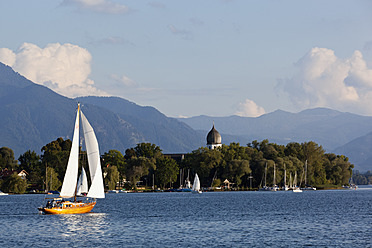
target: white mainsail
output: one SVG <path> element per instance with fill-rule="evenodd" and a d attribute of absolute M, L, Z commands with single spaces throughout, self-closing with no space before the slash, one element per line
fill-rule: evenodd
<path fill-rule="evenodd" d="M 75 126 L 72 143 L 70 154 L 66 171 L 62 187 L 60 194 L 61 197 L 67 198 L 74 197 L 75 195 L 76 185 L 78 172 L 78 168 L 79 146 L 79 117 L 80 107 L 78 104 L 78 108 L 76 116 Z"/>
<path fill-rule="evenodd" d="M 195 174 L 195 177 L 192 189 L 194 191 L 199 191 L 200 189 L 200 182 L 199 178 L 197 174 Z"/>
<path fill-rule="evenodd" d="M 102 175 L 102 171 L 101 167 L 99 149 L 98 143 L 93 129 L 86 118 L 81 111 L 81 116 L 83 127 L 84 137 L 86 146 L 88 161 L 92 184 L 86 197 L 99 198 L 105 198 L 104 187 Z"/>
<path fill-rule="evenodd" d="M 86 173 L 84 168 L 82 168 L 82 171 L 80 176 L 79 179 L 77 186 L 77 191 L 76 195 L 82 196 L 81 195 L 84 193 L 88 193 L 88 183 Z"/>
<path fill-rule="evenodd" d="M 75 124 L 75 128 L 73 137 L 71 150 L 67 167 L 61 191 L 60 196 L 64 198 L 70 198 L 75 196 L 75 193 L 79 194 L 87 192 L 87 197 L 98 198 L 105 198 L 104 189 L 100 159 L 99 149 L 97 140 L 95 135 L 93 129 L 86 118 L 83 114 L 80 109 L 80 104 L 78 107 Z M 83 168 L 81 175 L 82 181 L 81 183 L 83 187 L 80 190 L 80 183 L 77 183 L 78 170 L 79 162 L 79 122 L 80 116 L 81 116 L 88 161 L 89 169 L 91 177 L 91 185 L 89 191 L 88 190 L 88 184 L 85 172 Z"/>

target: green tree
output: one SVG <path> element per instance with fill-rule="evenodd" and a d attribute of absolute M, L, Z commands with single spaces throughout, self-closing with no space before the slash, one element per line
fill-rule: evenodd
<path fill-rule="evenodd" d="M 187 168 L 195 172 L 199 175 L 200 181 L 202 186 L 210 186 L 212 182 L 212 179 L 215 173 L 223 173 L 223 168 L 221 165 L 223 161 L 222 153 L 221 153 L 220 149 L 209 149 L 204 147 L 198 149 L 187 155 L 182 163 L 183 168 Z"/>
<path fill-rule="evenodd" d="M 105 168 L 104 171 L 106 175 L 104 179 L 105 185 L 107 185 L 109 190 L 115 190 L 116 188 L 117 182 L 119 182 L 119 174 L 118 170 L 116 166 L 109 166 Z"/>
<path fill-rule="evenodd" d="M 212 187 L 217 187 L 221 186 L 221 180 L 217 178 L 217 179 L 214 180 L 212 184 Z"/>
<path fill-rule="evenodd" d="M 25 193 L 27 186 L 27 181 L 18 176 L 17 173 L 13 173 L 11 176 L 4 180 L 4 181 L 2 184 L 2 191 L 17 194 L 21 194 Z"/>
<path fill-rule="evenodd" d="M 166 184 L 177 181 L 177 176 L 179 172 L 179 168 L 178 165 L 175 160 L 165 156 L 163 156 L 156 159 L 156 166 L 155 177 L 158 183 L 164 188 Z"/>
<path fill-rule="evenodd" d="M 109 152 L 105 152 L 101 157 L 103 162 L 103 166 L 106 167 L 114 166 L 116 167 L 119 174 L 119 179 L 116 181 L 123 181 L 121 180 L 125 178 L 125 168 L 126 170 L 125 163 L 125 159 L 121 152 L 116 150 L 109 150 Z"/>
<path fill-rule="evenodd" d="M 148 143 L 140 143 L 134 148 L 127 149 L 125 153 L 126 165 L 126 169 L 125 169 L 127 177 L 131 181 L 130 177 L 137 178 L 137 174 L 141 176 L 135 181 L 139 181 L 141 177 L 144 181 L 148 182 L 149 175 L 152 176 L 156 167 L 156 159 L 163 156 L 160 148 L 154 144 Z M 136 183 L 134 184 L 131 185 L 136 187 Z"/>
<path fill-rule="evenodd" d="M 137 144 L 137 145 L 134 149 L 135 152 L 137 157 L 144 157 L 155 160 L 163 155 L 162 152 L 162 151 L 159 146 L 154 145 L 156 144 L 146 143 L 139 143 L 141 144 Z"/>
<path fill-rule="evenodd" d="M 34 188 L 39 189 L 43 188 L 43 180 L 45 176 L 44 174 L 43 176 L 43 170 L 40 158 L 41 157 L 34 152 L 34 151 L 29 150 L 24 153 L 24 154 L 20 155 L 20 156 L 18 160 L 20 162 L 19 169 L 24 170 L 28 173 L 28 177 L 27 177 L 29 184 L 31 184 Z"/>
<path fill-rule="evenodd" d="M 251 170 L 249 166 L 249 161 L 247 160 L 240 160 L 234 159 L 228 162 L 224 172 L 224 177 L 235 183 L 237 186 L 241 185 L 242 181 L 242 177 L 251 173 Z"/>
<path fill-rule="evenodd" d="M 0 150 L 0 167 L 1 169 L 16 170 L 18 169 L 18 164 L 14 157 L 14 153 L 13 150 L 7 147 L 1 147 Z"/>
<path fill-rule="evenodd" d="M 284 152 L 285 156 L 290 157 L 288 156 L 300 158 L 303 159 L 304 155 L 303 156 L 303 151 L 302 147 L 299 143 L 293 142 L 286 144 L 286 146 Z"/>
<path fill-rule="evenodd" d="M 342 155 L 328 154 L 326 154 L 326 158 L 327 157 L 329 162 L 327 163 L 325 168 L 326 172 L 326 176 L 330 183 L 336 185 L 347 185 L 350 178 L 352 174 L 352 168 L 354 167 L 348 160 L 348 158 Z"/>
<path fill-rule="evenodd" d="M 127 162 L 126 173 L 127 178 L 134 189 L 137 189 L 137 183 L 140 179 L 143 176 L 148 174 L 149 170 L 150 169 L 154 169 L 156 168 L 155 164 L 151 159 L 144 157 L 132 157 L 132 158 L 126 161 Z"/>
<path fill-rule="evenodd" d="M 62 184 L 61 182 L 58 178 L 58 175 L 53 168 L 49 167 L 46 170 L 46 180 L 45 185 L 46 183 L 46 189 L 49 190 L 58 191 Z"/>
<path fill-rule="evenodd" d="M 70 153 L 71 146 L 72 144 L 71 140 L 63 140 L 63 138 L 58 138 L 58 139 L 42 147 L 41 151 L 43 152 L 42 157 L 41 155 L 42 160 L 43 168 L 49 167 L 53 168 L 58 175 L 59 181 L 63 181 L 64 176 L 66 169 Z M 43 171 L 45 176 L 45 168 Z"/>

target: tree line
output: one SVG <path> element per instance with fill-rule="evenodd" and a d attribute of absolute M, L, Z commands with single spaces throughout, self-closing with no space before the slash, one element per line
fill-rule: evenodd
<path fill-rule="evenodd" d="M 365 185 L 372 184 L 372 172 L 370 171 L 365 172 L 367 173 L 360 173 L 357 169 L 353 174 L 352 178 L 352 182 L 357 185 Z"/>
<path fill-rule="evenodd" d="M 260 142 L 256 140 L 242 147 L 239 143 L 233 143 L 211 150 L 204 146 L 185 155 L 181 161 L 176 161 L 167 154 L 163 154 L 161 148 L 152 143 L 141 143 L 132 148 L 126 149 L 124 155 L 118 150 L 110 150 L 101 155 L 101 161 L 106 190 L 116 189 L 118 182 L 127 182 L 118 186 L 128 189 L 136 189 L 140 185 L 145 188 L 176 188 L 184 185 L 186 171 L 192 180 L 196 172 L 199 176 L 202 187 L 218 187 L 223 186 L 226 179 L 232 184 L 234 189 L 238 190 L 262 187 L 265 168 L 267 165 L 267 182 L 274 182 L 274 166 L 276 171 L 275 181 L 281 187 L 284 182 L 284 170 L 286 174 L 286 180 L 288 184 L 290 175 L 297 174 L 304 186 L 305 160 L 307 164 L 307 184 L 319 187 L 339 186 L 348 184 L 354 165 L 349 162 L 347 157 L 326 152 L 321 146 L 312 141 L 301 143 L 292 142 L 285 145 L 280 145 L 264 140 Z M 49 190 L 59 190 L 62 184 L 72 142 L 68 139 L 59 138 L 41 148 L 41 155 L 29 150 L 15 160 L 13 151 L 9 148 L 5 147 L 0 148 L 0 169 L 15 170 L 24 170 L 28 173 L 27 184 L 16 177 L 0 180 L 0 189 L 7 192 L 22 193 L 28 190 L 42 191 Z M 80 167 L 84 167 L 88 175 L 86 152 L 80 149 Z"/>

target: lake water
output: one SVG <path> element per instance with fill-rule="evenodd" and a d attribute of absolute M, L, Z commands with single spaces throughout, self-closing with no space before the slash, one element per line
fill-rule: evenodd
<path fill-rule="evenodd" d="M 285 192 L 206 192 L 202 194 L 180 193 L 135 193 L 107 194 L 105 199 L 99 199 L 92 213 L 79 215 L 41 215 L 36 208 L 42 204 L 45 195 L 12 195 L 0 197 L 0 246 L 5 247 L 162 247 L 332 247 L 372 247 L 372 187 L 357 190 L 309 191 L 301 193 Z"/>

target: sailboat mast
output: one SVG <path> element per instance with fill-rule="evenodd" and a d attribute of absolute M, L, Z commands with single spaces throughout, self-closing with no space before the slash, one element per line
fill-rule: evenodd
<path fill-rule="evenodd" d="M 154 174 L 152 174 L 152 189 L 155 190 L 154 183 Z"/>
<path fill-rule="evenodd" d="M 47 162 L 46 164 L 46 169 L 45 173 L 46 171 L 45 178 L 45 191 L 48 192 L 48 186 L 47 173 Z"/>
<path fill-rule="evenodd" d="M 265 169 L 265 176 L 264 185 L 266 188 L 266 184 L 267 170 L 267 164 L 266 162 Z"/>
<path fill-rule="evenodd" d="M 307 184 L 307 159 L 305 162 L 305 188 Z"/>
<path fill-rule="evenodd" d="M 286 171 L 285 162 L 284 165 L 284 186 L 286 186 Z"/>
<path fill-rule="evenodd" d="M 180 180 L 179 178 L 180 182 L 180 188 L 182 188 L 182 169 L 180 169 Z"/>

